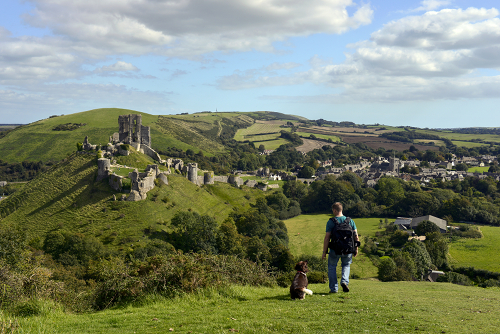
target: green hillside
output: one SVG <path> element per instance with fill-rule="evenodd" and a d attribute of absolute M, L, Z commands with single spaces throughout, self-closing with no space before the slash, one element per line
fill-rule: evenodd
<path fill-rule="evenodd" d="M 142 114 L 142 125 L 151 127 L 152 148 L 158 151 L 166 150 L 169 146 L 185 150 L 192 149 L 196 152 L 201 151 L 211 154 L 225 149 L 216 138 L 227 136 L 231 139 L 237 129 L 253 125 L 254 119 L 242 113 L 205 113 L 190 115 L 156 116 L 132 110 L 112 108 L 91 110 L 68 115 L 53 117 L 35 122 L 15 129 L 0 139 L 0 155 L 4 161 L 8 162 L 61 160 L 76 149 L 76 142 L 83 142 L 85 136 L 89 136 L 89 141 L 93 144 L 107 144 L 111 135 L 118 131 L 118 116 L 128 114 Z M 249 113 L 254 116 L 258 113 Z"/>
<path fill-rule="evenodd" d="M 175 174 L 169 175 L 169 185 L 158 186 L 149 192 L 146 200 L 137 202 L 113 201 L 113 193 L 119 199 L 122 194 L 113 192 L 106 181 L 95 182 L 97 168 L 95 155 L 73 154 L 67 159 L 28 183 L 20 190 L 0 203 L 0 224 L 21 225 L 32 238 L 43 235 L 53 229 L 61 229 L 98 236 L 104 243 L 119 246 L 125 244 L 124 240 L 138 240 L 143 238 L 143 230 L 147 228 L 158 231 L 167 229 L 171 218 L 178 211 L 192 210 L 202 215 L 211 215 L 219 222 L 235 209 L 248 209 L 257 196 L 264 194 L 259 190 L 247 188 L 239 189 L 228 184 L 218 183 L 201 187 L 194 185 L 181 175 Z"/>

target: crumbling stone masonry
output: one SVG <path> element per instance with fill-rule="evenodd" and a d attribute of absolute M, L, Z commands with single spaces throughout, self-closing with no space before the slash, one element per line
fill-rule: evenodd
<path fill-rule="evenodd" d="M 109 176 L 111 164 L 109 159 L 104 158 L 100 158 L 97 162 L 98 166 L 98 172 L 97 181 L 100 181 Z"/>
<path fill-rule="evenodd" d="M 118 120 L 119 126 L 119 132 L 114 134 L 110 138 L 110 142 L 120 142 L 128 144 L 132 144 L 136 143 L 149 146 L 150 148 L 151 144 L 150 127 L 144 126 L 142 124 L 142 115 L 131 114 L 127 115 L 123 115 L 119 116 Z"/>
<path fill-rule="evenodd" d="M 198 167 L 197 163 L 189 163 L 187 167 L 187 176 L 188 180 L 197 185 L 199 185 L 198 180 Z"/>
<path fill-rule="evenodd" d="M 213 171 L 209 171 L 204 173 L 204 177 L 203 184 L 214 184 L 214 173 Z"/>
<path fill-rule="evenodd" d="M 149 170 L 148 172 L 140 173 L 137 169 L 129 173 L 129 177 L 131 180 L 131 192 L 127 200 L 130 201 L 136 201 L 146 199 L 148 192 L 155 187 L 154 181 L 156 177 L 156 174 L 154 170 Z"/>
<path fill-rule="evenodd" d="M 121 191 L 123 186 L 123 177 L 115 174 L 114 173 L 110 175 L 109 176 L 109 184 L 113 190 L 117 191 Z"/>

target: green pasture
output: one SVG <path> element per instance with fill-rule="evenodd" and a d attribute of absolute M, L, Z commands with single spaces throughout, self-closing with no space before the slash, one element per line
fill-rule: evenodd
<path fill-rule="evenodd" d="M 310 214 L 306 215 L 302 215 L 286 220 L 285 223 L 287 227 L 289 238 L 289 246 L 291 251 L 295 256 L 306 255 L 312 255 L 321 256 L 322 254 L 326 224 L 331 215 L 327 214 Z M 364 253 L 360 252 L 351 265 L 351 272 L 355 277 L 368 278 L 377 276 L 377 269 L 370 260 Z M 359 236 L 362 243 L 365 236 L 373 236 L 378 229 L 378 226 L 380 222 L 380 218 L 358 218 L 353 221 L 355 221 Z"/>
<path fill-rule="evenodd" d="M 452 143 L 457 146 L 460 147 L 472 148 L 477 147 L 485 146 L 489 145 L 489 144 L 473 142 L 461 141 L 456 140 L 452 140 Z"/>
<path fill-rule="evenodd" d="M 459 267 L 467 267 L 471 266 L 477 269 L 482 269 L 496 272 L 500 272 L 500 260 L 498 255 L 500 252 L 500 227 L 494 226 L 480 226 L 480 229 L 484 237 L 479 239 L 462 239 L 449 243 L 450 264 Z"/>
<path fill-rule="evenodd" d="M 483 141 L 494 142 L 500 142 L 500 136 L 491 134 L 466 134 L 447 131 L 429 130 L 425 130 L 417 129 L 416 132 L 425 133 L 435 135 L 452 140 L 461 141 L 466 141 L 474 139 L 478 139 Z"/>
<path fill-rule="evenodd" d="M 500 309 L 497 304 L 500 299 L 500 289 L 468 287 L 446 283 L 414 282 L 385 282 L 353 279 L 350 284 L 351 291 L 347 293 L 328 294 L 328 284 L 310 284 L 309 288 L 315 293 L 302 300 L 291 301 L 288 288 L 275 288 L 231 286 L 218 290 L 207 290 L 170 299 L 151 296 L 135 304 L 105 310 L 100 312 L 80 314 L 68 313 L 53 305 L 47 304 L 40 314 L 28 317 L 14 317 L 0 312 L 0 325 L 14 323 L 16 327 L 15 333 L 55 333 L 107 333 L 215 333 L 406 333 L 496 333 L 500 325 Z"/>
<path fill-rule="evenodd" d="M 281 138 L 278 139 L 270 141 L 258 141 L 254 142 L 255 147 L 257 147 L 257 149 L 260 145 L 264 145 L 265 149 L 268 150 L 275 150 L 282 145 L 287 144 L 290 142 L 285 139 Z"/>
<path fill-rule="evenodd" d="M 273 134 L 277 134 L 273 137 L 279 136 L 280 131 L 284 130 L 287 131 L 291 131 L 291 128 L 281 128 L 280 126 L 287 123 L 285 120 L 280 122 L 275 122 L 279 124 L 259 123 L 255 123 L 249 127 L 243 129 L 239 129 L 235 134 L 234 139 L 238 141 L 243 141 L 248 140 L 254 142 L 260 140 L 254 138 L 258 135 Z"/>
<path fill-rule="evenodd" d="M 467 170 L 468 172 L 477 173 L 475 172 L 479 173 L 488 172 L 488 171 L 490 167 L 491 166 L 485 166 L 483 167 L 472 167 Z"/>
<path fill-rule="evenodd" d="M 338 136 L 332 135 L 318 134 L 306 132 L 304 131 L 298 131 L 295 133 L 304 138 L 309 138 L 311 134 L 312 134 L 317 138 L 326 139 L 326 140 L 330 139 L 334 142 L 340 142 L 340 138 Z"/>

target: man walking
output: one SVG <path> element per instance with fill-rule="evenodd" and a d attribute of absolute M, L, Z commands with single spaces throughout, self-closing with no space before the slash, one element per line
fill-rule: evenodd
<path fill-rule="evenodd" d="M 341 280 L 341 285 L 344 292 L 349 292 L 349 286 L 350 265 L 352 262 L 352 256 L 356 257 L 358 253 L 358 248 L 357 246 L 352 254 L 336 254 L 334 250 L 331 248 L 328 258 L 328 272 L 330 293 L 338 293 L 338 285 L 336 269 L 338 261 L 341 260 L 342 273 Z M 332 205 L 332 209 L 334 217 L 327 222 L 325 238 L 324 239 L 322 259 L 325 259 L 328 250 L 331 233 L 335 225 L 343 223 L 346 219 L 342 212 L 343 208 L 341 203 L 337 202 Z M 354 231 L 355 239 L 358 243 L 359 241 L 356 226 L 352 219 L 349 223 Z"/>

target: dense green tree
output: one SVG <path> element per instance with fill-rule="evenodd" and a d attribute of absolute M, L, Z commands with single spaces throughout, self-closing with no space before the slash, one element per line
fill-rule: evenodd
<path fill-rule="evenodd" d="M 455 165 L 455 169 L 458 171 L 467 171 L 469 167 L 468 166 L 468 165 L 464 163 L 460 163 Z"/>
<path fill-rule="evenodd" d="M 389 241 L 393 247 L 399 248 L 403 246 L 408 240 L 409 237 L 407 232 L 405 231 L 394 231 L 396 232 L 392 233 L 389 239 Z"/>
<path fill-rule="evenodd" d="M 345 171 L 345 172 L 341 174 L 338 178 L 339 181 L 348 181 L 356 191 L 360 189 L 361 188 L 363 184 L 363 180 L 358 176 L 354 173 L 349 171 Z"/>
<path fill-rule="evenodd" d="M 379 204 L 383 204 L 387 206 L 391 206 L 397 203 L 404 198 L 404 190 L 402 185 L 399 179 L 391 177 L 383 177 L 378 181 L 376 189 L 378 190 L 378 200 Z"/>
<path fill-rule="evenodd" d="M 440 232 L 426 233 L 426 239 L 424 243 L 428 252 L 432 262 L 436 267 L 447 270 L 449 269 L 448 258 L 447 259 L 448 251 L 448 243 L 446 239 L 442 236 Z"/>
<path fill-rule="evenodd" d="M 398 281 L 409 281 L 416 277 L 416 269 L 415 262 L 409 253 L 404 251 L 396 250 L 393 253 L 392 258 L 397 267 L 396 272 L 396 276 Z"/>
<path fill-rule="evenodd" d="M 411 241 L 407 242 L 403 248 L 403 251 L 408 252 L 413 260 L 414 260 L 416 269 L 416 273 L 419 277 L 427 273 L 428 269 L 431 267 L 432 263 L 431 259 L 428 253 L 424 244 L 420 241 L 416 239 L 412 239 Z"/>
<path fill-rule="evenodd" d="M 270 262 L 271 258 L 271 254 L 268 246 L 264 242 L 263 240 L 256 236 L 250 238 L 247 244 L 247 255 L 250 260 L 256 262 Z"/>
<path fill-rule="evenodd" d="M 292 181 L 287 181 L 283 186 L 283 192 L 286 196 L 287 198 L 299 201 L 306 195 L 308 190 L 307 185 L 301 182 L 299 182 L 295 180 L 290 180 Z"/>
<path fill-rule="evenodd" d="M 378 279 L 381 281 L 385 282 L 392 281 L 396 281 L 397 279 L 397 267 L 395 263 L 392 258 L 388 257 L 384 257 L 380 259 L 378 266 Z"/>
<path fill-rule="evenodd" d="M 192 251 L 197 252 L 204 251 L 210 254 L 213 254 L 217 252 L 216 246 L 218 225 L 216 221 L 211 217 L 206 215 L 202 216 L 195 212 L 188 212 L 180 211 L 175 214 L 171 221 L 171 225 L 174 230 L 173 233 L 176 248 L 181 249 L 186 252 Z"/>
<path fill-rule="evenodd" d="M 280 212 L 284 210 L 287 210 L 290 203 L 290 200 L 280 191 L 275 191 L 267 196 L 266 195 L 267 205 L 278 212 Z"/>
<path fill-rule="evenodd" d="M 310 178 L 315 174 L 315 170 L 313 167 L 307 166 L 305 166 L 299 171 L 297 176 L 301 178 Z"/>
<path fill-rule="evenodd" d="M 430 221 L 426 220 L 425 220 L 421 222 L 414 228 L 415 233 L 420 236 L 424 236 L 428 233 L 440 232 L 440 230 L 438 226 L 434 223 Z"/>
<path fill-rule="evenodd" d="M 242 242 L 243 238 L 238 232 L 235 223 L 233 219 L 229 217 L 221 223 L 217 237 L 217 248 L 219 253 L 229 255 L 241 255 L 243 258 L 245 255 L 245 249 Z"/>

